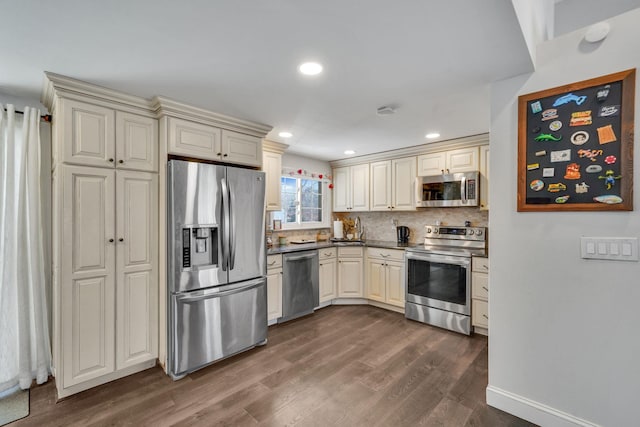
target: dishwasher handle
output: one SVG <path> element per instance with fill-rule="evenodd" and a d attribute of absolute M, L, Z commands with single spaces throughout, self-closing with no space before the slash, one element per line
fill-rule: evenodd
<path fill-rule="evenodd" d="M 317 256 L 316 252 L 312 254 L 308 254 L 296 256 L 288 256 L 286 257 L 286 261 L 296 261 L 308 259 L 311 259 Z"/>

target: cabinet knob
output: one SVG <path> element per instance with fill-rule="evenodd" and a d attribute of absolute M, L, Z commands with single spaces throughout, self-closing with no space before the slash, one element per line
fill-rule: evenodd
<path fill-rule="evenodd" d="M 391 206 L 386 207 L 389 209 L 391 209 Z"/>
<path fill-rule="evenodd" d="M 220 156 L 223 154 L 220 152 L 219 152 L 215 155 Z"/>
<path fill-rule="evenodd" d="M 483 286 L 482 287 L 483 289 L 488 292 L 489 290 L 487 287 Z"/>
<path fill-rule="evenodd" d="M 119 160 L 118 162 L 119 164 L 123 164 L 125 162 L 123 160 Z"/>
<path fill-rule="evenodd" d="M 448 175 L 450 172 L 450 170 L 448 169 L 446 169 Z"/>
<path fill-rule="evenodd" d="M 483 315 L 484 318 L 488 319 L 488 316 L 484 314 Z"/>
<path fill-rule="evenodd" d="M 108 160 L 111 164 L 112 162 L 113 164 L 114 160 L 113 158 L 109 158 Z"/>
<path fill-rule="evenodd" d="M 108 240 L 110 241 L 108 242 L 113 243 L 114 241 L 114 239 L 112 238 Z"/>
<path fill-rule="evenodd" d="M 123 242 L 124 240 L 124 238 L 119 238 L 119 240 L 118 238 L 119 242 Z"/>
<path fill-rule="evenodd" d="M 226 153 L 222 156 L 224 157 L 228 157 L 228 154 Z"/>
<path fill-rule="evenodd" d="M 444 174 L 444 169 L 441 169 L 441 173 Z"/>

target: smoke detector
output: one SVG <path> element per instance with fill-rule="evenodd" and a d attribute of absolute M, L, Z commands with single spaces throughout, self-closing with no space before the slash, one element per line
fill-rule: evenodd
<path fill-rule="evenodd" d="M 386 115 L 391 115 L 395 113 L 395 108 L 390 106 L 382 106 L 377 109 L 377 115 L 383 116 Z"/>

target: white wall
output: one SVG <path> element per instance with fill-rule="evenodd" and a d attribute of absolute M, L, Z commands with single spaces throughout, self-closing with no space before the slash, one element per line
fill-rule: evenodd
<path fill-rule="evenodd" d="M 536 59 L 536 48 L 540 43 L 553 38 L 553 32 L 555 4 L 554 0 L 511 0 L 526 43 L 528 48 L 531 59 L 535 67 Z"/>
<path fill-rule="evenodd" d="M 282 164 L 283 168 L 287 167 L 288 168 L 303 169 L 308 171 L 311 173 L 321 173 L 327 175 L 331 173 L 331 167 L 328 161 L 314 159 L 285 152 L 282 157 Z"/>
<path fill-rule="evenodd" d="M 599 45 L 590 45 L 580 40 L 585 31 L 578 31 L 540 45 L 536 73 L 495 83 L 492 88 L 491 123 L 491 190 L 490 289 L 489 386 L 487 390 L 488 403 L 542 425 L 567 425 L 566 420 L 610 426 L 638 425 L 637 412 L 640 398 L 640 263 L 580 259 L 579 236 L 640 236 L 640 198 L 637 190 L 634 197 L 635 212 L 532 212 L 520 213 L 516 212 L 517 150 L 517 96 L 640 66 L 640 9 L 609 20 L 612 26 L 610 36 Z M 636 83 L 635 124 L 640 126 L 640 84 Z M 634 181 L 640 183 L 640 156 L 636 150 Z"/>

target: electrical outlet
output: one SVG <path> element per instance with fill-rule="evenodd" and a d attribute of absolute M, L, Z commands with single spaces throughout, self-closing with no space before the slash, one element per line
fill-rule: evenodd
<path fill-rule="evenodd" d="M 393 218 L 391 219 L 392 227 L 395 228 L 398 226 L 398 222 L 397 219 Z"/>
<path fill-rule="evenodd" d="M 620 261 L 638 261 L 638 238 L 632 237 L 621 238 L 611 237 L 581 237 L 581 257 L 587 259 L 619 260 Z"/>

